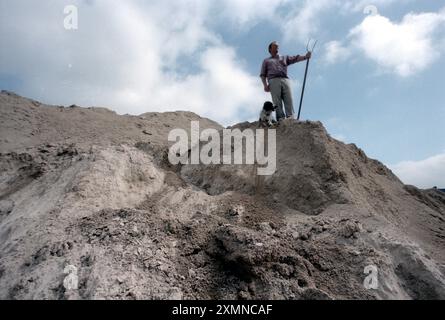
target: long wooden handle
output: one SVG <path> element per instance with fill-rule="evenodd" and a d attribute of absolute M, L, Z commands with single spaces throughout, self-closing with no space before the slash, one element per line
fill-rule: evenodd
<path fill-rule="evenodd" d="M 301 95 L 299 108 L 297 120 L 300 120 L 301 111 L 302 107 L 303 100 L 305 89 L 306 82 L 308 70 L 310 59 L 308 59 L 307 62 L 305 71 L 304 80 L 302 88 L 302 92 Z"/>

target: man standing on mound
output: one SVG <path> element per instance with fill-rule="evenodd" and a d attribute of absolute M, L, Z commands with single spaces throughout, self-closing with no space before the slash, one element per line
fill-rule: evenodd
<path fill-rule="evenodd" d="M 295 56 L 279 55 L 279 44 L 275 41 L 270 44 L 268 49 L 271 56 L 263 61 L 260 77 L 261 77 L 264 87 L 265 92 L 270 92 L 271 94 L 274 105 L 277 106 L 276 115 L 278 121 L 288 118 L 294 118 L 294 112 L 292 94 L 290 83 L 287 73 L 287 66 L 299 62 L 306 60 L 311 58 L 311 52 L 309 52 L 304 56 L 299 55 Z M 285 110 L 283 110 L 283 103 L 284 101 Z"/>

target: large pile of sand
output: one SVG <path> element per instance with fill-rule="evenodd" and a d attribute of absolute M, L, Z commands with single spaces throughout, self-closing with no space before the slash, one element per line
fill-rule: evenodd
<path fill-rule="evenodd" d="M 274 175 L 258 178 L 253 166 L 214 166 L 195 165 L 173 166 L 167 162 L 168 131 L 179 126 L 189 131 L 191 120 L 199 120 L 201 128 L 223 129 L 217 123 L 186 112 L 121 116 L 102 108 L 91 108 L 47 106 L 8 92 L 1 92 L 0 101 L 0 298 L 13 299 L 100 299 L 217 299 L 324 299 L 445 298 L 445 195 L 437 190 L 423 191 L 411 186 L 404 186 L 392 172 L 379 162 L 368 158 L 361 149 L 332 139 L 320 123 L 287 121 L 277 129 L 277 170 Z M 378 269 L 378 289 L 366 289 L 364 268 L 371 264 Z M 77 268 L 78 289 L 66 290 L 64 269 L 68 264 Z M 239 128 L 255 128 L 256 124 L 244 123 Z"/>

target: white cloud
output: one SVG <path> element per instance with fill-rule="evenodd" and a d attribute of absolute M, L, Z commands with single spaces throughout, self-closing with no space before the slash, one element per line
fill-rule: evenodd
<path fill-rule="evenodd" d="M 296 6 L 293 8 L 285 19 L 282 25 L 282 29 L 285 41 L 290 43 L 296 40 L 302 43 L 306 43 L 311 38 L 317 38 L 316 35 L 319 30 L 319 15 L 325 12 L 326 10 L 336 6 L 336 1 L 330 0 L 321 0 L 315 1 L 309 0 L 305 0 L 303 6 Z"/>
<path fill-rule="evenodd" d="M 324 50 L 325 49 L 324 61 L 329 64 L 332 64 L 344 61 L 348 59 L 351 55 L 351 50 L 349 47 L 343 46 L 342 42 L 336 41 L 331 41 L 327 43 L 326 42 Z"/>
<path fill-rule="evenodd" d="M 372 5 L 376 8 L 378 13 L 379 9 L 385 7 L 397 2 L 409 2 L 413 0 L 375 0 L 371 1 L 367 0 L 319 0 L 315 1 L 309 0 L 303 0 L 299 1 L 293 1 L 291 6 L 288 7 L 289 14 L 277 18 L 281 26 L 285 41 L 289 43 L 297 41 L 305 44 L 311 38 L 318 38 L 325 32 L 321 27 L 323 22 L 322 15 L 328 13 L 336 16 L 340 13 L 347 14 L 356 13 L 360 11 L 364 13 L 364 9 Z M 274 8 L 271 12 L 275 12 Z"/>
<path fill-rule="evenodd" d="M 165 79 L 172 85 L 164 86 L 159 86 L 153 98 L 158 104 L 163 103 L 177 111 L 177 106 L 186 104 L 193 103 L 192 110 L 200 114 L 204 114 L 223 123 L 227 123 L 232 120 L 241 121 L 238 115 L 242 109 L 256 112 L 263 99 L 262 95 L 257 94 L 262 92 L 262 88 L 257 77 L 251 76 L 240 67 L 241 62 L 237 61 L 235 52 L 232 48 L 219 46 L 207 49 L 201 56 L 200 63 L 202 70 L 199 74 L 189 76 L 182 81 L 173 79 Z"/>
<path fill-rule="evenodd" d="M 351 40 L 351 45 L 364 53 L 366 57 L 376 62 L 383 70 L 395 73 L 400 76 L 406 77 L 424 70 L 430 66 L 440 55 L 439 47 L 435 43 L 435 37 L 441 26 L 445 24 L 445 16 L 444 11 L 436 13 L 412 13 L 405 15 L 401 22 L 397 23 L 381 15 L 367 16 L 361 24 L 352 29 L 349 36 Z"/>
<path fill-rule="evenodd" d="M 79 30 L 70 32 L 63 28 L 63 14 L 64 2 L 57 5 L 50 1 L 31 2 L 19 0 L 8 3 L 7 10 L 2 10 L 0 24 L 0 37 L 2 44 L 0 52 L 0 69 L 2 73 L 21 77 L 24 82 L 24 95 L 41 99 L 50 103 L 107 106 L 121 113 L 136 114 L 151 111 L 160 111 L 186 109 L 212 118 L 225 124 L 241 120 L 239 116 L 241 110 L 255 112 L 266 95 L 261 95 L 262 87 L 257 75 L 250 75 L 233 49 L 224 44 L 218 35 L 208 28 L 206 19 L 211 19 L 209 1 L 199 0 L 151 2 L 100 0 L 92 2 L 72 1 L 79 9 Z"/>
<path fill-rule="evenodd" d="M 367 15 L 361 23 L 350 30 L 349 34 L 345 41 L 329 41 L 324 48 L 324 61 L 330 64 L 344 60 L 362 52 L 367 58 L 377 63 L 380 71 L 392 73 L 402 77 L 407 77 L 425 70 L 435 62 L 445 50 L 445 34 L 443 26 L 445 26 L 445 7 L 438 12 L 414 13 L 406 14 L 400 22 L 394 21 L 378 13 L 374 15 Z M 366 2 L 350 2 L 342 3 L 340 7 L 343 11 L 353 12 L 364 9 Z M 373 1 L 376 7 L 389 5 L 396 2 L 389 0 Z M 404 0 L 408 2 L 412 0 Z"/>
<path fill-rule="evenodd" d="M 396 3 L 399 4 L 411 2 L 414 0 L 358 0 L 354 0 L 352 1 L 347 1 L 341 2 L 341 7 L 342 11 L 351 12 L 358 12 L 360 11 L 364 13 L 365 8 L 372 6 L 376 7 L 376 8 L 379 13 L 379 8 L 383 8 Z"/>
<path fill-rule="evenodd" d="M 420 188 L 431 188 L 434 186 L 441 188 L 445 188 L 445 153 L 444 153 L 419 161 L 404 161 L 394 165 L 390 166 L 394 173 L 406 184 L 414 185 Z"/>
<path fill-rule="evenodd" d="M 291 2 L 291 0 L 222 0 L 217 2 L 221 9 L 221 17 L 225 22 L 229 21 L 239 28 L 243 27 L 244 28 L 252 26 L 261 21 L 266 20 L 272 21 L 277 19 L 277 10 L 281 7 Z"/>

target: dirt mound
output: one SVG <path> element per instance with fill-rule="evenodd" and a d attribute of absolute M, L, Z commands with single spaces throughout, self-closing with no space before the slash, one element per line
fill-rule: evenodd
<path fill-rule="evenodd" d="M 75 144 L 88 149 L 92 145 L 106 146 L 124 144 L 132 145 L 141 141 L 151 141 L 160 144 L 168 144 L 167 137 L 172 128 L 182 128 L 190 132 L 190 121 L 199 121 L 201 129 L 210 128 L 222 129 L 220 125 L 208 119 L 202 118 L 190 112 L 148 113 L 139 116 L 119 115 L 107 109 L 98 107 L 82 108 L 74 105 L 69 107 L 59 106 L 49 106 L 27 99 L 3 90 L 0 94 L 0 143 L 2 152 L 9 151 L 21 152 L 28 148 L 48 144 Z"/>
<path fill-rule="evenodd" d="M 277 128 L 277 169 L 274 175 L 258 178 L 254 165 L 191 165 L 173 166 L 168 161 L 168 132 L 173 128 L 190 129 L 190 120 L 200 121 L 200 127 L 222 130 L 221 125 L 188 112 L 121 116 L 102 108 L 91 108 L 47 106 L 8 92 L 1 92 L 0 101 L 0 298 L 7 299 L 386 299 L 445 299 L 445 199 L 439 190 L 423 190 L 403 185 L 393 173 L 378 161 L 370 159 L 356 145 L 346 145 L 330 137 L 320 122 L 287 121 Z M 378 271 L 376 289 L 366 287 L 369 265 Z M 238 128 L 256 128 L 257 124 L 243 123 Z"/>
<path fill-rule="evenodd" d="M 229 166 L 225 165 L 212 166 L 204 165 L 189 165 L 182 168 L 182 177 L 201 188 L 207 190 L 209 194 L 220 194 L 230 190 L 234 190 L 250 194 L 263 193 L 268 195 L 291 208 L 309 214 L 318 214 L 332 204 L 356 204 L 376 209 L 381 209 L 376 203 L 384 202 L 387 189 L 396 187 L 400 189 L 404 186 L 400 181 L 391 171 L 378 161 L 367 158 L 363 151 L 359 149 L 354 145 L 346 145 L 331 138 L 320 122 L 300 122 L 288 120 L 277 128 L 277 153 L 278 157 L 276 173 L 259 181 L 254 165 Z M 256 129 L 258 124 L 254 123 L 233 127 L 243 129 Z"/>

